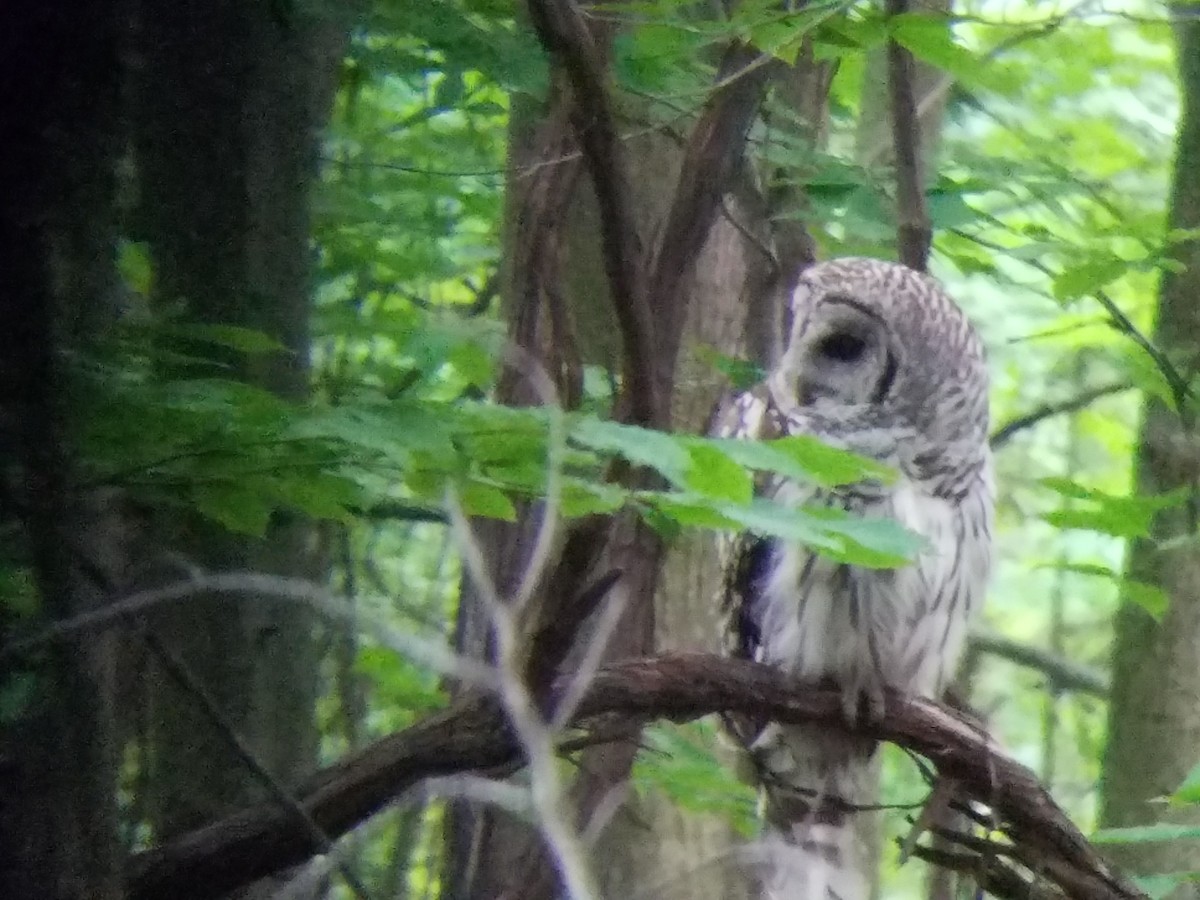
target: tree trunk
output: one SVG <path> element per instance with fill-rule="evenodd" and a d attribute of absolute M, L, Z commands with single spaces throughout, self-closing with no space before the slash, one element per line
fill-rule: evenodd
<path fill-rule="evenodd" d="M 104 565 L 103 500 L 74 493 L 74 435 L 67 353 L 110 318 L 114 294 L 113 233 L 114 148 L 117 118 L 119 5 L 102 0 L 50 1 L 7 13 L 0 29 L 0 83 L 7 85 L 0 109 L 0 252 L 3 256 L 5 324 L 0 337 L 1 511 L 8 537 L 2 568 L 30 571 L 36 595 L 28 598 L 36 621 L 23 621 L 16 595 L 0 596 L 0 643 L 16 628 L 72 618 L 104 602 L 104 589 L 89 576 L 90 565 Z M 69 645 L 49 646 L 0 668 L 0 688 L 5 698 L 0 729 L 0 896 L 114 900 L 122 895 L 122 873 L 117 838 L 116 761 L 109 696 L 110 662 L 107 639 L 86 635 Z"/>
<path fill-rule="evenodd" d="M 1162 820 L 1200 822 L 1200 811 L 1195 807 L 1171 809 L 1155 799 L 1173 792 L 1200 757 L 1200 549 L 1193 538 L 1196 530 L 1196 486 L 1200 481 L 1200 444 L 1193 426 L 1194 408 L 1178 413 L 1152 395 L 1146 401 L 1136 466 L 1136 481 L 1139 494 L 1158 495 L 1183 487 L 1191 491 L 1190 502 L 1158 513 L 1149 539 L 1135 541 L 1128 552 L 1129 577 L 1160 586 L 1170 598 L 1169 608 L 1160 622 L 1132 602 L 1125 602 L 1117 615 L 1108 742 L 1102 770 L 1102 822 L 1108 826 L 1126 826 Z M 1177 27 L 1182 103 L 1169 221 L 1170 229 L 1200 228 L 1200 101 L 1200 23 L 1186 16 Z M 1155 342 L 1171 358 L 1194 360 L 1200 337 L 1200 242 L 1193 237 L 1173 244 L 1172 255 L 1181 268 L 1163 270 Z M 1134 871 L 1150 873 L 1200 869 L 1200 854 L 1194 841 L 1117 847 L 1112 855 Z M 1200 897 L 1194 884 L 1173 897 Z"/>
<path fill-rule="evenodd" d="M 134 157 L 139 178 L 138 236 L 150 244 L 158 304 L 190 321 L 241 326 L 275 337 L 289 352 L 230 361 L 236 375 L 290 399 L 307 395 L 311 291 L 310 194 L 317 172 L 320 133 L 330 110 L 346 38 L 345 23 L 319 18 L 306 7 L 227 0 L 159 4 L 146 0 L 138 6 L 133 52 L 132 108 Z M 318 735 L 314 716 L 319 662 L 313 613 L 299 606 L 270 600 L 204 596 L 154 616 L 150 697 L 150 819 L 157 838 L 167 838 L 264 793 L 261 781 L 234 752 L 235 737 L 249 747 L 264 770 L 287 785 L 315 767 Z M 327 564 L 314 525 L 292 514 L 276 513 L 264 539 L 245 539 L 191 515 L 162 514 L 155 534 L 173 553 L 206 570 L 248 570 L 323 579 Z M 216 717 L 200 698 L 203 693 L 220 712 Z"/>
<path fill-rule="evenodd" d="M 540 120 L 529 110 L 514 108 L 510 158 L 516 172 L 530 166 L 530 176 L 510 181 L 506 250 L 506 290 L 511 336 L 541 359 L 566 406 L 579 402 L 583 363 L 605 367 L 615 375 L 621 350 L 599 246 L 600 215 L 591 185 L 571 155 L 574 145 L 561 95 L 553 90 L 548 112 Z M 719 297 L 722 305 L 690 310 L 688 323 L 669 322 L 670 301 L 657 296 L 656 338 L 667 382 L 685 381 L 689 386 L 679 395 L 684 427 L 702 428 L 716 395 L 714 372 L 693 358 L 693 338 L 726 345 L 740 341 L 746 312 L 739 303 L 743 278 L 740 241 L 733 226 L 725 225 L 692 253 L 701 286 L 690 299 L 703 303 Z M 554 892 L 553 876 L 530 829 L 510 817 L 461 803 L 450 818 L 445 896 L 460 900 L 501 896 L 550 897 Z M 629 896 L 642 889 L 654 866 L 645 861 L 647 826 L 666 842 L 636 803 L 625 809 L 628 770 L 637 746 L 624 741 L 583 754 L 574 791 L 579 826 L 598 830 L 591 858 L 604 861 L 599 874 L 604 896 Z M 657 612 L 643 599 L 654 595 L 662 544 L 644 524 L 623 516 L 609 536 L 606 551 L 593 570 L 621 569 L 623 577 L 613 593 L 632 600 L 606 647 L 608 659 L 651 651 Z M 645 259 L 664 228 L 680 172 L 681 148 L 661 135 L 625 142 L 629 196 L 637 198 L 635 230 Z M 519 548 L 528 545 L 529 520 L 515 527 L 489 525 L 479 532 L 502 596 L 506 596 L 525 565 Z M 459 620 L 460 649 L 477 653 L 487 649 L 480 612 L 465 589 Z M 711 620 L 708 610 L 716 582 L 705 577 L 687 601 Z M 541 402 L 518 383 L 506 385 L 506 402 Z M 686 373 L 676 370 L 674 360 L 681 343 L 685 343 Z M 731 843 L 722 827 L 718 850 L 725 852 Z M 595 821 L 595 814 L 615 815 L 611 824 Z M 715 626 L 696 629 L 712 638 Z M 656 883 L 666 873 L 658 868 L 652 876 Z"/>

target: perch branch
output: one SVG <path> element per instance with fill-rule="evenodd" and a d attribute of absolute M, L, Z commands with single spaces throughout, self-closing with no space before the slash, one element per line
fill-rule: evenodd
<path fill-rule="evenodd" d="M 966 797 L 991 809 L 991 818 L 1025 859 L 1038 859 L 1038 871 L 1070 900 L 1146 900 L 1140 892 L 1104 862 L 1029 770 L 1002 753 L 971 720 L 937 703 L 894 695 L 887 697 L 885 717 L 864 734 L 912 749 L 960 784 Z M 493 697 L 467 699 L 375 744 L 318 774 L 297 795 L 310 815 L 327 835 L 340 836 L 427 778 L 506 767 L 520 761 L 520 747 Z M 841 727 L 842 717 L 838 693 L 799 686 L 775 670 L 748 662 L 693 653 L 668 655 L 616 664 L 600 671 L 579 704 L 572 724 L 583 729 L 619 716 L 629 720 L 669 719 L 682 722 L 720 711 L 761 716 L 784 722 L 818 722 L 832 728 Z M 319 853 L 310 831 L 278 804 L 268 803 L 248 808 L 149 851 L 133 856 L 130 868 L 130 896 L 139 900 L 165 896 L 195 900 L 214 897 Z"/>

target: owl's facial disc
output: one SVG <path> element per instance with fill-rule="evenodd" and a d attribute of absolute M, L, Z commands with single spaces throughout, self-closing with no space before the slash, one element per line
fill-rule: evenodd
<path fill-rule="evenodd" d="M 835 301 L 820 305 L 804 328 L 797 360 L 796 396 L 800 405 L 806 406 L 822 400 L 844 404 L 878 403 L 889 393 L 896 375 L 897 361 L 887 338 L 884 324 L 874 312 L 862 309 L 857 303 Z"/>

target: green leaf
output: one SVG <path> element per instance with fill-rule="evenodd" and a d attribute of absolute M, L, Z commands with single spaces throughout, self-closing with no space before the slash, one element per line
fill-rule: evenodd
<path fill-rule="evenodd" d="M 945 17 L 913 12 L 896 16 L 889 20 L 892 37 L 919 59 L 955 76 L 959 80 L 965 83 L 978 84 L 986 63 L 968 50 L 955 42 L 949 19 Z"/>
<path fill-rule="evenodd" d="M 1170 797 L 1172 803 L 1184 805 L 1200 805 L 1200 761 L 1191 770 L 1180 785 Z"/>
<path fill-rule="evenodd" d="M 736 530 L 739 522 L 714 508 L 712 501 L 708 498 L 679 493 L 657 492 L 647 492 L 636 493 L 635 498 L 651 510 L 680 526 L 697 527 L 719 530 Z"/>
<path fill-rule="evenodd" d="M 361 506 L 363 493 L 359 485 L 349 478 L 325 472 L 316 472 L 289 474 L 275 473 L 269 483 L 282 503 L 315 519 L 348 522 L 354 518 L 347 508 Z"/>
<path fill-rule="evenodd" d="M 1061 302 L 1090 295 L 1125 273 L 1130 267 L 1129 261 L 1109 256 L 1091 259 L 1066 268 L 1055 277 L 1052 284 L 1052 294 Z"/>
<path fill-rule="evenodd" d="M 260 538 L 265 532 L 274 508 L 256 489 L 230 482 L 216 482 L 194 485 L 190 491 L 190 502 L 200 513 L 222 525 L 230 531 Z"/>
<path fill-rule="evenodd" d="M 147 297 L 151 295 L 153 288 L 153 266 L 148 242 L 122 241 L 118 245 L 116 262 L 118 273 L 127 286 L 133 291 Z"/>
<path fill-rule="evenodd" d="M 775 473 L 797 481 L 832 486 L 828 481 L 821 481 L 818 477 L 795 452 L 797 445 L 780 443 L 793 440 L 789 438 L 761 441 L 720 438 L 709 439 L 718 446 L 728 457 L 744 466 L 755 470 Z"/>
<path fill-rule="evenodd" d="M 371 679 L 374 688 L 372 692 L 381 704 L 402 709 L 409 712 L 424 712 L 439 708 L 445 700 L 436 680 L 429 671 L 417 667 L 400 657 L 391 649 L 374 645 L 368 645 L 359 649 L 355 663 L 355 670 Z"/>
<path fill-rule="evenodd" d="M 684 726 L 650 725 L 642 733 L 641 751 L 636 758 L 632 775 L 634 784 L 641 790 L 651 789 L 660 791 L 682 810 L 718 815 L 731 822 L 741 834 L 748 836 L 756 829 L 756 792 L 751 786 L 737 779 L 733 771 L 716 756 L 712 749 L 717 739 L 712 726 L 705 721 Z"/>
<path fill-rule="evenodd" d="M 689 478 L 693 467 L 693 457 L 684 441 L 657 431 L 602 420 L 592 417 L 579 417 L 574 420 L 570 428 L 571 439 L 599 452 L 618 454 L 633 463 L 654 469 L 675 485 L 685 488 L 691 485 Z"/>
<path fill-rule="evenodd" d="M 852 484 L 866 480 L 877 480 L 884 484 L 894 484 L 897 473 L 886 465 L 849 451 L 830 446 L 815 437 L 798 435 L 776 439 L 768 442 L 769 446 L 788 455 L 807 471 L 810 479 L 823 486 L 834 487 Z"/>
<path fill-rule="evenodd" d="M 1183 489 L 1159 496 L 1145 497 L 1117 496 L 1083 486 L 1067 478 L 1053 477 L 1041 480 L 1043 485 L 1072 500 L 1085 501 L 1084 505 L 1074 506 L 1045 513 L 1041 517 L 1055 527 L 1085 529 L 1124 538 L 1148 536 L 1154 518 L 1160 511 L 1184 503 L 1187 498 L 1187 491 Z"/>
<path fill-rule="evenodd" d="M 249 354 L 257 354 L 290 352 L 287 347 L 274 337 L 257 330 L 225 324 L 190 324 L 182 325 L 163 326 L 161 330 L 168 334 L 232 349 Z"/>
<path fill-rule="evenodd" d="M 836 510 L 817 508 L 810 511 L 816 518 L 824 520 L 825 527 L 847 538 L 849 542 L 845 546 L 842 557 L 845 561 L 874 568 L 891 568 L 911 563 L 927 543 L 923 538 L 891 519 L 859 517 Z"/>
<path fill-rule="evenodd" d="M 1070 563 L 1057 562 L 1039 568 L 1050 568 L 1082 575 L 1104 578 L 1114 583 L 1121 593 L 1122 598 L 1141 607 L 1160 622 L 1169 605 L 1169 597 L 1161 587 L 1126 577 L 1121 573 L 1108 566 L 1088 563 Z"/>
<path fill-rule="evenodd" d="M 614 512 L 622 507 L 628 499 L 628 494 L 618 487 L 571 478 L 564 478 L 560 500 L 562 514 L 568 518 Z"/>
<path fill-rule="evenodd" d="M 1124 373 L 1134 384 L 1137 389 L 1156 397 L 1174 412 L 1179 413 L 1178 403 L 1173 389 L 1158 361 L 1139 344 L 1133 341 L 1124 341 L 1120 347 L 1122 369 Z"/>
<path fill-rule="evenodd" d="M 465 512 L 470 515 L 479 516 L 507 521 L 515 521 L 517 516 L 515 507 L 509 497 L 497 487 L 476 481 L 468 481 L 457 485 L 458 496 Z"/>
<path fill-rule="evenodd" d="M 749 360 L 724 354 L 709 345 L 702 345 L 697 349 L 696 354 L 698 358 L 726 376 L 735 390 L 746 390 L 766 379 L 766 370 Z"/>
<path fill-rule="evenodd" d="M 1060 563 L 1062 562 L 1038 567 L 1060 571 L 1073 572 L 1077 575 L 1089 575 L 1100 578 L 1105 578 L 1115 584 L 1120 591 L 1123 599 L 1139 606 L 1158 620 L 1162 619 L 1171 600 L 1163 589 L 1154 584 L 1125 577 L 1110 566 L 1093 563 Z"/>
<path fill-rule="evenodd" d="M 890 520 L 857 518 L 839 510 L 809 507 L 795 509 L 761 499 L 757 499 L 747 507 L 721 503 L 714 504 L 715 509 L 742 527 L 760 534 L 772 535 L 800 542 L 836 560 L 872 568 L 892 568 L 908 564 L 924 544 L 922 539 Z"/>
<path fill-rule="evenodd" d="M 749 502 L 754 492 L 753 479 L 746 469 L 733 460 L 710 442 L 694 439 L 686 442 L 691 458 L 691 465 L 686 476 L 686 484 L 692 490 L 707 496 L 739 503 Z"/>
<path fill-rule="evenodd" d="M 1140 607 L 1148 613 L 1156 620 L 1161 622 L 1169 607 L 1170 601 L 1168 594 L 1160 587 L 1145 582 L 1128 579 L 1120 581 L 1122 592 L 1122 598 Z"/>

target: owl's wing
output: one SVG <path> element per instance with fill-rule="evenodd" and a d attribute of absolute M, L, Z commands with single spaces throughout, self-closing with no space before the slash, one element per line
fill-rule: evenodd
<path fill-rule="evenodd" d="M 757 659 L 758 632 L 755 606 L 770 568 L 771 543 L 769 539 L 747 532 L 733 534 L 722 532 L 718 538 L 718 553 L 723 576 L 717 603 L 724 627 L 723 644 L 726 653 L 737 658 Z M 783 436 L 783 420 L 771 400 L 765 384 L 751 390 L 726 397 L 715 411 L 709 432 L 710 436 L 731 439 L 762 440 Z M 759 475 L 755 492 L 760 495 L 771 493 L 771 475 Z"/>
<path fill-rule="evenodd" d="M 718 549 L 722 578 L 716 601 L 722 627 L 722 649 L 725 654 L 734 658 L 759 660 L 762 636 L 761 629 L 764 613 L 765 586 L 773 565 L 775 543 L 771 538 L 745 531 L 736 533 L 722 532 L 718 537 Z M 754 389 L 726 397 L 715 411 L 709 432 L 712 437 L 752 440 L 763 440 L 784 436 L 783 419 L 771 401 L 765 384 Z M 741 748 L 749 747 L 766 723 L 744 716 L 726 715 L 722 725 Z M 772 476 L 763 474 L 757 478 L 756 494 L 769 496 L 773 491 Z M 742 774 L 759 780 L 761 773 L 749 771 Z"/>

